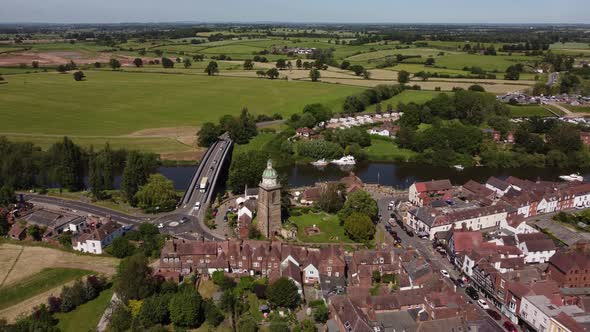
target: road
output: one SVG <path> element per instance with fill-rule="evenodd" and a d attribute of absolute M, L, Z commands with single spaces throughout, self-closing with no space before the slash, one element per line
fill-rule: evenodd
<path fill-rule="evenodd" d="M 91 204 L 70 200 L 47 196 L 43 196 L 35 194 L 27 194 L 23 196 L 26 200 L 33 203 L 37 202 L 45 204 L 53 205 L 72 210 L 81 211 L 99 216 L 105 216 L 110 215 L 113 221 L 120 223 L 127 224 L 138 225 L 144 222 L 149 222 L 151 218 L 133 216 L 120 212 L 106 208 L 101 207 Z"/>
<path fill-rule="evenodd" d="M 460 278 L 460 272 L 450 263 L 448 259 L 435 252 L 432 246 L 432 242 L 427 239 L 421 239 L 417 236 L 409 237 L 396 223 L 393 227 L 393 229 L 401 240 L 402 247 L 406 248 L 410 246 L 418 250 L 419 252 L 431 266 L 435 275 L 441 275 L 440 270 L 445 270 L 450 274 L 452 278 L 456 279 Z M 390 201 L 396 199 L 395 197 L 382 197 L 377 199 L 379 210 L 382 217 L 377 225 L 385 234 L 387 241 L 393 242 L 393 238 L 385 229 L 385 225 L 389 223 L 389 217 L 393 211 L 388 210 L 388 205 Z M 483 309 L 476 305 L 483 317 L 486 317 L 497 325 L 499 331 L 504 331 L 502 325 L 508 318 L 502 314 L 501 310 L 494 307 L 492 301 L 486 301 L 490 307 L 494 309 L 502 316 L 502 320 L 496 321 Z M 470 298 L 465 292 L 465 288 L 458 288 L 456 289 L 469 300 Z M 451 286 L 455 285 L 449 278 L 443 278 Z M 480 299 L 485 297 L 480 292 Z M 396 204 L 399 200 L 395 200 Z"/>

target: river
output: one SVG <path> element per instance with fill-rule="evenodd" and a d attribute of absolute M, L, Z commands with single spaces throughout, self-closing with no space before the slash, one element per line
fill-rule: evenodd
<path fill-rule="evenodd" d="M 568 174 L 579 171 L 584 177 L 587 182 L 590 178 L 590 170 L 568 170 L 548 168 L 512 168 L 499 169 L 484 167 L 473 167 L 459 171 L 453 168 L 445 168 L 411 163 L 367 162 L 355 166 L 352 170 L 363 182 L 391 186 L 401 189 L 407 189 L 414 181 L 426 181 L 436 179 L 450 179 L 453 184 L 460 185 L 471 179 L 480 182 L 484 182 L 491 176 L 505 178 L 511 175 L 524 179 L 554 181 L 558 181 L 560 175 Z M 290 187 L 296 187 L 312 185 L 317 182 L 337 180 L 349 174 L 348 170 L 344 171 L 333 165 L 329 165 L 323 169 L 319 169 L 311 165 L 293 165 L 285 167 L 281 167 L 277 169 L 282 175 L 286 173 Z M 160 167 L 159 172 L 174 182 L 176 189 L 181 190 L 186 189 L 195 170 L 195 166 L 176 166 L 174 167 Z"/>

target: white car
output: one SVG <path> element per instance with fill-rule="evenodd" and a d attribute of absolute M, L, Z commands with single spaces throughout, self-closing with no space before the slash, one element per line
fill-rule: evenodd
<path fill-rule="evenodd" d="M 164 228 L 164 227 L 163 223 L 159 223 L 157 227 L 160 229 Z"/>
<path fill-rule="evenodd" d="M 477 302 L 480 307 L 486 310 L 490 308 L 489 307 L 485 300 L 481 299 L 480 298 Z"/>
<path fill-rule="evenodd" d="M 198 210 L 200 209 L 200 203 L 198 200 L 195 204 L 195 209 Z"/>
<path fill-rule="evenodd" d="M 440 273 L 445 277 L 450 278 L 450 274 L 445 270 L 440 270 Z"/>

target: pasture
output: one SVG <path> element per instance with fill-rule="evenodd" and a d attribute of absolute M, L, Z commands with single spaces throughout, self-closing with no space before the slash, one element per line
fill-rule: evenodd
<path fill-rule="evenodd" d="M 452 55 L 445 55 L 436 59 L 436 66 L 451 69 L 462 69 L 465 67 L 479 67 L 486 71 L 495 72 L 505 72 L 508 67 L 515 64 L 520 63 L 526 64 L 539 58 L 534 57 L 522 56 L 505 56 L 501 55 L 493 56 L 489 56 L 470 54 L 454 54 Z"/>
<path fill-rule="evenodd" d="M 253 115 L 281 113 L 284 117 L 301 111 L 306 104 L 320 102 L 338 111 L 346 96 L 363 91 L 359 88 L 317 83 L 277 80 L 164 74 L 93 71 L 86 71 L 87 81 L 75 82 L 70 74 L 45 73 L 20 75 L 12 75 L 1 88 L 3 92 L 0 96 L 0 134 L 13 133 L 85 136 L 113 136 L 126 135 L 143 129 L 185 126 L 197 126 L 208 121 L 216 122 L 223 114 L 237 115 L 246 106 Z M 19 122 L 17 126 L 13 122 L 18 111 Z"/>

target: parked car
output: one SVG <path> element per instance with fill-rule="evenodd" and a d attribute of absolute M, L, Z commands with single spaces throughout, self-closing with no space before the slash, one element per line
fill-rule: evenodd
<path fill-rule="evenodd" d="M 463 288 L 465 287 L 465 284 L 462 279 L 459 279 L 455 280 L 455 283 L 458 287 Z"/>
<path fill-rule="evenodd" d="M 478 299 L 480 300 L 477 300 L 478 305 L 482 308 L 486 310 L 490 308 L 489 307 L 486 301 L 482 299 Z"/>
<path fill-rule="evenodd" d="M 393 207 L 394 206 L 389 205 L 388 207 L 388 211 L 391 211 Z"/>
<path fill-rule="evenodd" d="M 508 321 L 505 321 L 503 325 L 506 330 L 510 332 L 516 332 L 518 331 L 515 325 L 512 323 Z"/>
<path fill-rule="evenodd" d="M 163 223 L 159 223 L 157 227 L 160 229 L 164 228 L 164 227 Z"/>
<path fill-rule="evenodd" d="M 478 292 L 474 288 L 470 286 L 465 289 L 466 294 L 474 300 L 478 300 L 479 298 Z"/>
<path fill-rule="evenodd" d="M 490 309 L 489 309 L 485 311 L 495 320 L 501 320 L 502 318 L 500 314 L 494 310 Z"/>
<path fill-rule="evenodd" d="M 408 230 L 407 233 L 408 236 L 410 237 L 414 237 L 414 232 L 412 230 Z"/>
<path fill-rule="evenodd" d="M 450 275 L 446 270 L 442 269 L 444 270 L 440 270 L 440 272 L 444 277 L 449 278 L 450 278 Z"/>

